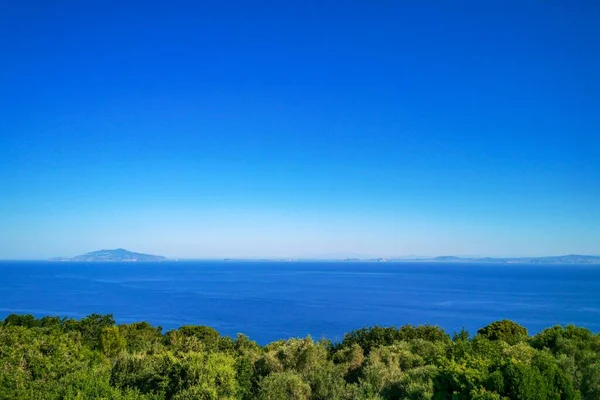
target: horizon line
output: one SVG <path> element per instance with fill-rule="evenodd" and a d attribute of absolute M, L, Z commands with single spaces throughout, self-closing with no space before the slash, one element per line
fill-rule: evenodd
<path fill-rule="evenodd" d="M 419 256 L 415 255 L 407 256 L 379 257 L 380 256 L 366 257 L 340 256 L 341 257 L 320 257 L 316 256 L 310 257 L 287 257 L 283 256 L 267 257 L 173 257 L 161 256 L 145 253 L 137 253 L 151 256 L 164 257 L 165 260 L 150 261 L 150 262 L 173 261 L 257 261 L 346 261 L 370 261 L 387 262 L 391 261 L 395 262 L 410 261 L 435 261 L 442 262 L 446 261 L 450 262 L 453 260 L 443 260 L 443 258 L 453 258 L 465 260 L 507 259 L 520 260 L 548 258 L 575 257 L 600 257 L 600 254 L 587 254 L 571 253 L 555 255 L 529 256 L 483 256 L 453 255 Z M 73 257 L 50 257 L 48 258 L 0 258 L 0 261 L 43 261 L 66 262 L 78 262 L 69 259 Z M 137 261 L 122 261 L 125 262 L 139 262 Z M 105 261 L 108 262 L 120 262 L 118 261 Z M 64 260 L 59 259 L 64 258 Z"/>

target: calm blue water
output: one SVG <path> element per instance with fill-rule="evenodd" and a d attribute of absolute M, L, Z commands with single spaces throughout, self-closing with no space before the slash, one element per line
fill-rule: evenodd
<path fill-rule="evenodd" d="M 600 332 L 600 266 L 556 265 L 548 266 L 409 263 L 261 263 L 243 262 L 103 263 L 1 262 L 0 267 L 0 318 L 12 313 L 30 313 L 37 316 L 58 315 L 80 318 L 91 313 L 113 313 L 119 323 L 144 320 L 168 329 L 187 324 L 209 325 L 229 336 L 241 332 L 262 343 L 286 337 L 311 335 L 317 338 L 324 336 L 337 340 L 347 331 L 370 325 L 437 324 L 451 333 L 464 327 L 472 332 L 494 320 L 509 318 L 525 326 L 533 333 L 551 325 L 572 323 Z"/>

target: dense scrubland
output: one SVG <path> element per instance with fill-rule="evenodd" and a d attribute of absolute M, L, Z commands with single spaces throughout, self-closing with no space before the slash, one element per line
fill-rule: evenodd
<path fill-rule="evenodd" d="M 52 317 L 37 319 L 30 315 L 9 315 L 0 325 L 0 399 L 268 399 L 272 400 L 303 399 L 487 399 L 600 399 L 600 336 L 577 326 L 551 327 L 531 337 L 526 329 L 508 320 L 492 323 L 472 335 L 464 331 L 449 335 L 436 326 L 371 327 L 349 332 L 339 343 L 307 337 L 282 340 L 261 346 L 240 333 L 234 340 L 206 326 L 186 326 L 166 332 L 145 322 L 116 325 L 112 315 L 94 314 L 80 320 Z"/>

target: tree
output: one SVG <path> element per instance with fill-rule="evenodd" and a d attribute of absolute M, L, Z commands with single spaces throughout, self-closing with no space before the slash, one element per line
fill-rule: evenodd
<path fill-rule="evenodd" d="M 417 326 L 407 325 L 400 328 L 392 327 L 381 327 L 379 326 L 367 327 L 347 333 L 342 341 L 339 345 L 334 347 L 335 350 L 342 348 L 351 346 L 358 343 L 364 351 L 366 356 L 374 348 L 382 346 L 388 346 L 400 341 L 408 341 L 418 339 L 434 342 L 450 343 L 451 339 L 442 329 L 436 326 L 427 325 Z"/>
<path fill-rule="evenodd" d="M 548 384 L 538 370 L 528 365 L 519 363 L 510 363 L 506 369 L 505 375 L 506 387 L 506 395 L 511 398 L 522 400 L 545 400 L 550 398 Z"/>
<path fill-rule="evenodd" d="M 126 348 L 126 341 L 124 337 L 121 333 L 118 327 L 114 326 L 110 326 L 103 329 L 101 335 L 101 348 L 103 353 L 110 357 L 114 357 L 115 356 Z"/>
<path fill-rule="evenodd" d="M 494 322 L 478 330 L 478 335 L 482 336 L 490 340 L 499 340 L 504 341 L 510 344 L 515 344 L 520 341 L 525 339 L 528 335 L 527 329 L 512 321 L 504 319 L 504 320 Z"/>
<path fill-rule="evenodd" d="M 188 326 L 183 326 L 176 330 L 167 332 L 167 337 L 176 333 L 188 337 L 193 337 L 197 339 L 204 344 L 206 350 L 211 351 L 215 351 L 219 349 L 220 340 L 221 338 L 219 332 L 212 328 L 207 326 L 200 326 L 186 325 Z"/>
<path fill-rule="evenodd" d="M 101 342 L 101 336 L 104 329 L 105 328 L 114 326 L 115 322 L 114 318 L 112 314 L 100 315 L 102 314 L 91 314 L 80 321 L 77 328 L 81 331 L 83 342 L 91 348 L 100 350 L 102 345 Z"/>
<path fill-rule="evenodd" d="M 274 373 L 264 378 L 261 382 L 260 386 L 259 399 L 264 400 L 309 400 L 311 393 L 310 385 L 306 382 L 297 374 L 290 371 Z"/>
<path fill-rule="evenodd" d="M 123 324 L 118 326 L 119 331 L 125 339 L 127 344 L 127 349 L 132 352 L 143 352 L 150 351 L 157 346 L 162 346 L 163 338 L 161 327 L 153 327 L 147 322 L 138 322 L 130 324 Z"/>
<path fill-rule="evenodd" d="M 35 327 L 40 325 L 40 323 L 33 315 L 29 314 L 24 315 L 10 314 L 5 319 L 3 324 L 6 326 L 21 326 L 29 328 Z"/>
<path fill-rule="evenodd" d="M 189 399 L 224 400 L 233 400 L 238 393 L 238 385 L 236 378 L 235 360 L 232 356 L 222 353 L 213 352 L 208 354 L 196 353 L 191 353 L 187 354 L 173 364 L 169 370 L 169 387 L 167 391 L 167 396 L 178 400 Z"/>

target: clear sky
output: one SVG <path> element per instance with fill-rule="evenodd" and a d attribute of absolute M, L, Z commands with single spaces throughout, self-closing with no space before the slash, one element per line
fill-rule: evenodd
<path fill-rule="evenodd" d="M 596 1 L 257 1 L 228 2 L 170 1 L 22 1 L 0 1 L 0 258 L 37 258 L 71 256 L 98 249 L 119 247 L 174 257 L 303 257 L 353 254 L 384 257 L 410 255 L 550 255 L 572 253 L 600 254 L 600 4 Z"/>

